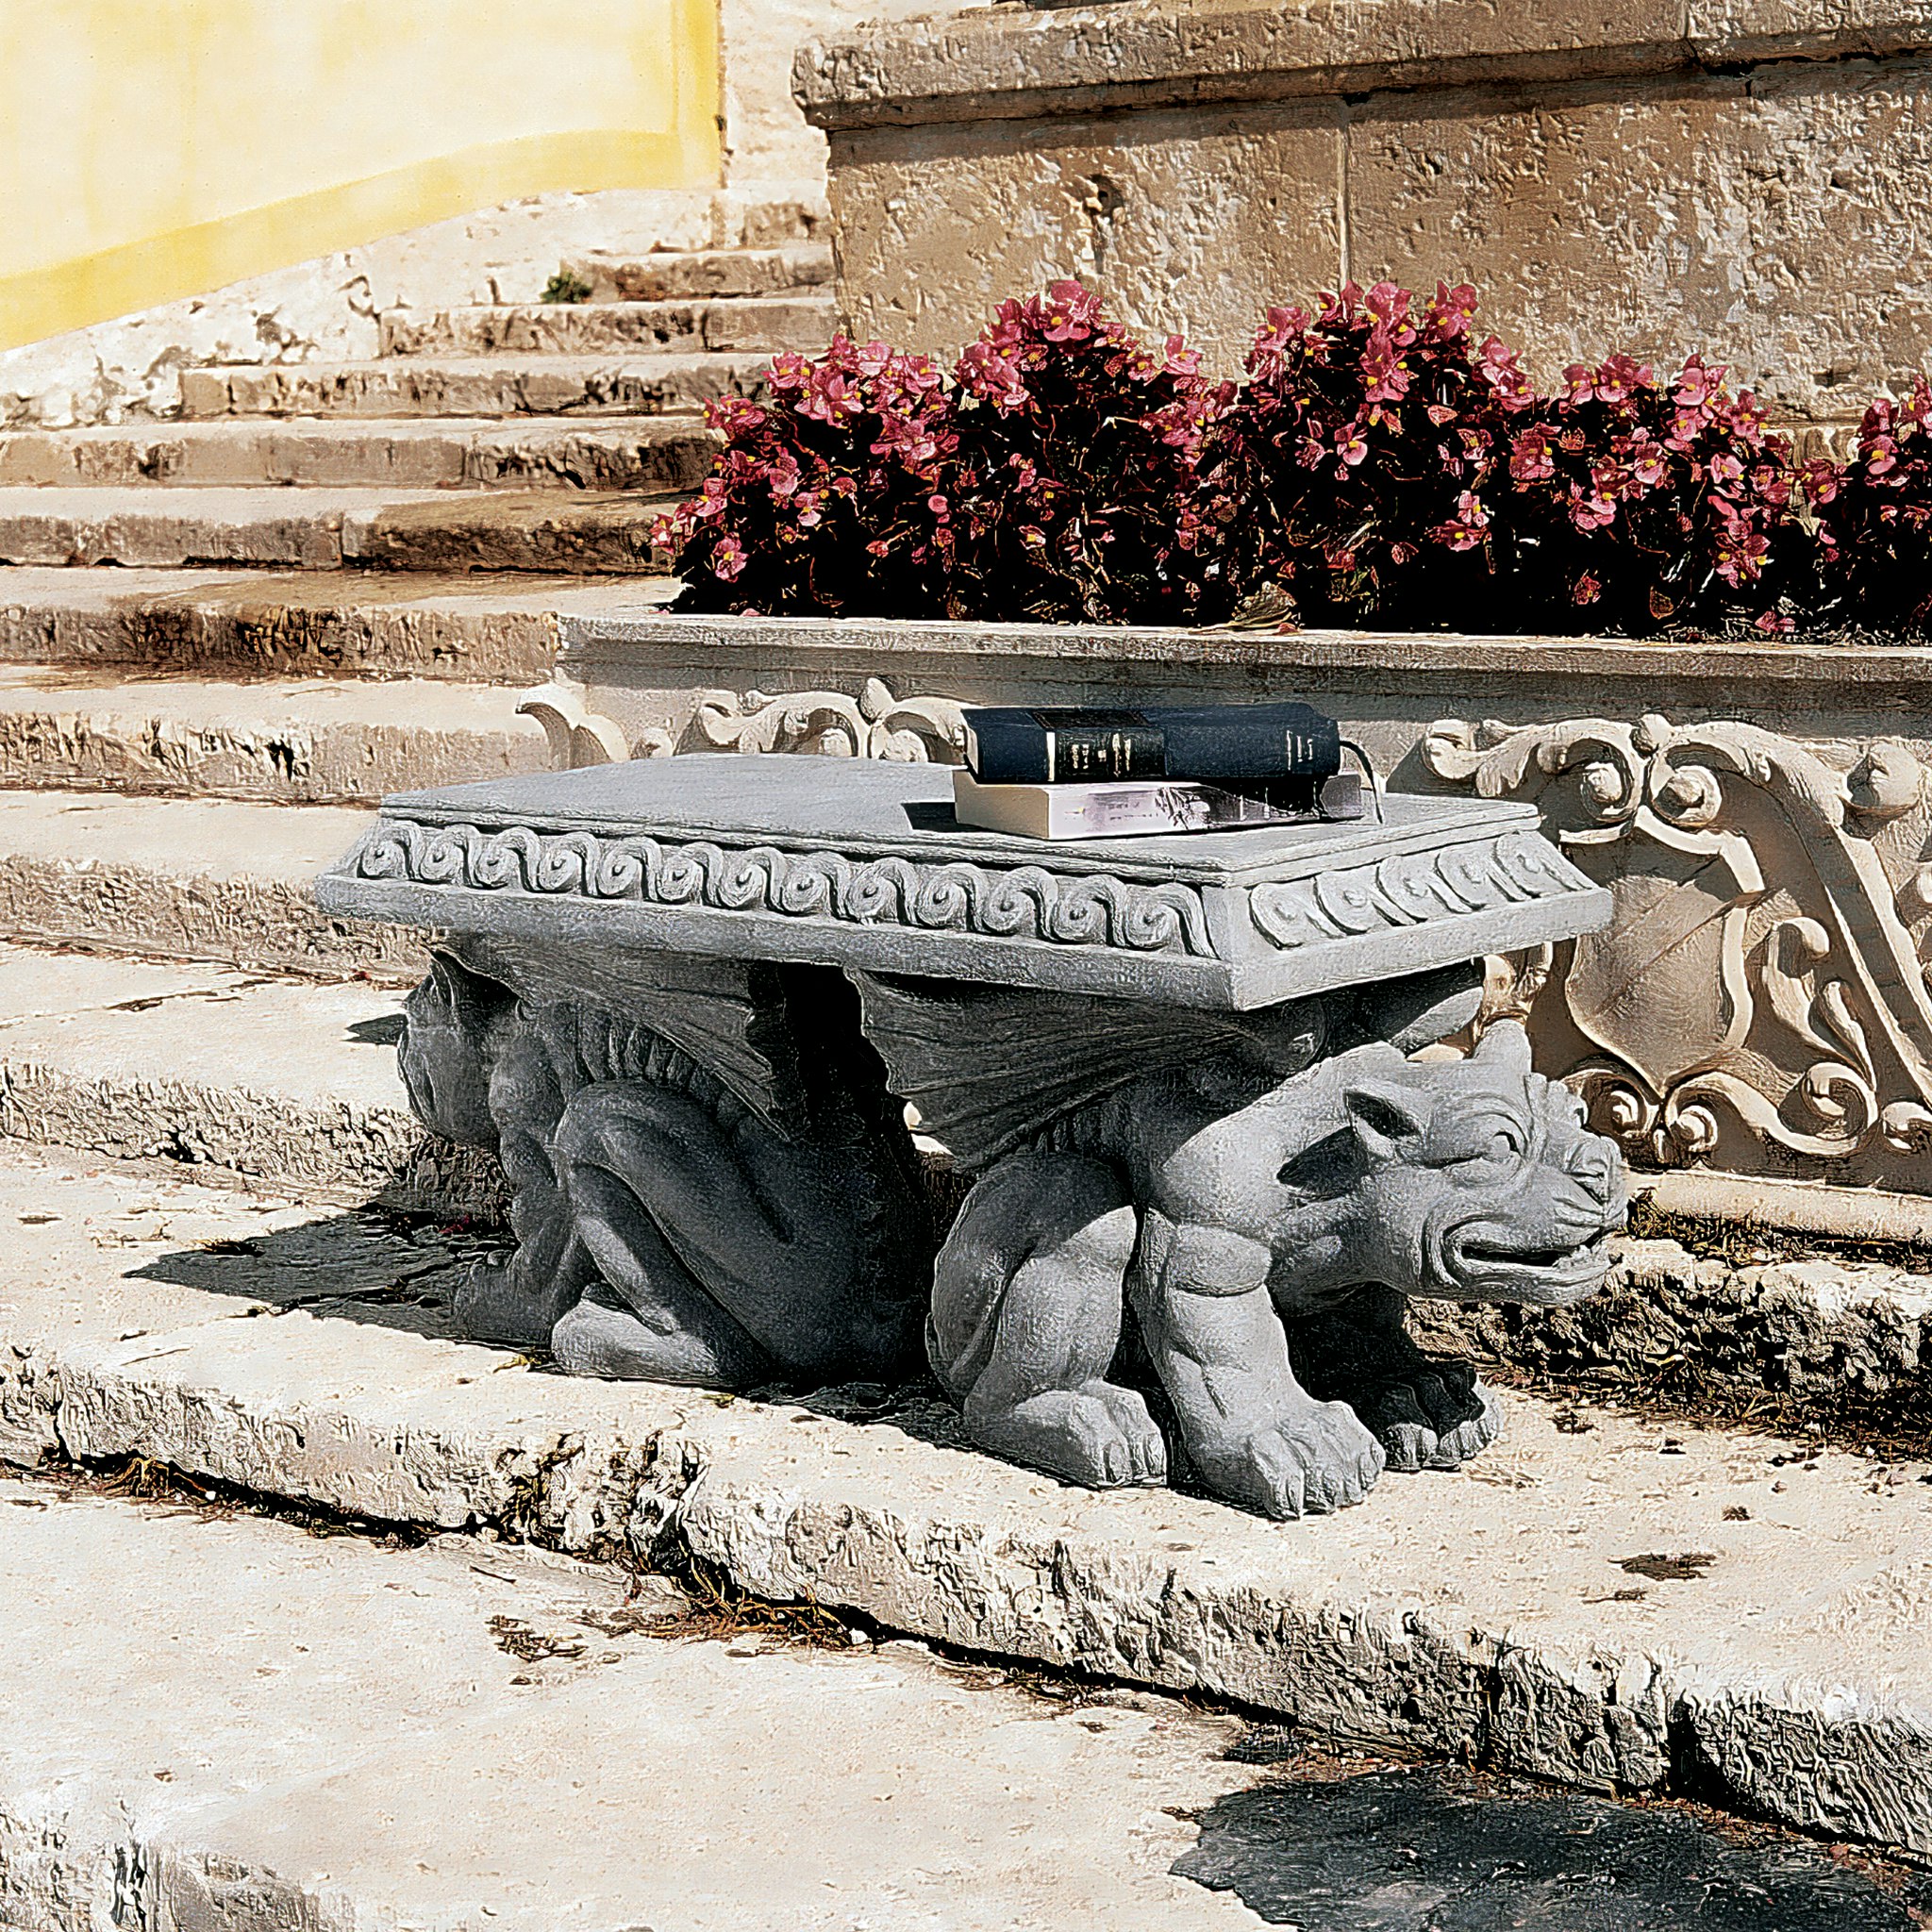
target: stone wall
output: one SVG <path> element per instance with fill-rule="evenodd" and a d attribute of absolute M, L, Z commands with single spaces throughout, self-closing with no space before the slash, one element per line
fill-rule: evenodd
<path fill-rule="evenodd" d="M 1620 0 L 1592 10 L 1544 0 L 1391 0 L 1286 5 L 1280 0 L 1128 0 L 1066 11 L 1004 7 L 926 25 L 881 26 L 807 49 L 795 75 L 806 114 L 830 133 L 832 194 L 847 308 L 858 328 L 940 351 L 971 337 L 997 299 L 1069 271 L 1093 281 L 1139 325 L 1187 327 L 1223 369 L 1238 364 L 1262 304 L 1355 279 L 1474 280 L 1491 326 L 1520 342 L 1543 375 L 1576 356 L 1624 348 L 1660 360 L 1695 347 L 1720 355 L 1793 419 L 1830 426 L 1857 417 L 1867 396 L 1932 352 L 1932 234 L 1922 215 L 1932 150 L 1932 8 L 1923 0 Z"/>

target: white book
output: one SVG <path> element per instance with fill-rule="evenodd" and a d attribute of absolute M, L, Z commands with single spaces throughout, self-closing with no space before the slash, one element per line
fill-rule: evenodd
<path fill-rule="evenodd" d="M 963 767 L 954 772 L 956 815 L 961 825 L 1051 841 L 1207 831 L 1307 822 L 1315 817 L 1352 819 L 1363 816 L 1360 780 L 1353 774 L 1338 774 L 1320 783 L 1320 811 L 1284 807 L 1199 781 L 1149 780 L 1076 784 L 980 784 Z"/>

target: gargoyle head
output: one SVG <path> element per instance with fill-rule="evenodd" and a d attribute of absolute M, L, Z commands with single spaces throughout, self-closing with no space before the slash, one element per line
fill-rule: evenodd
<path fill-rule="evenodd" d="M 414 1113 L 431 1129 L 457 1142 L 494 1150 L 500 1138 L 490 1107 L 491 1070 L 494 1057 L 493 1036 L 514 1005 L 507 990 L 440 954 L 432 956 L 429 975 L 404 1002 L 404 1032 L 398 1049 L 399 1069 Z"/>
<path fill-rule="evenodd" d="M 1359 1158 L 1357 1208 L 1365 1279 L 1401 1280 L 1424 1295 L 1471 1302 L 1505 1301 L 1563 1307 L 1599 1288 L 1607 1268 L 1607 1237 L 1624 1224 L 1627 1205 L 1622 1160 L 1612 1142 L 1586 1128 L 1584 1107 L 1568 1090 L 1533 1072 L 1524 1030 L 1511 1022 L 1491 1026 L 1472 1057 L 1460 1062 L 1392 1063 L 1387 1072 L 1351 1074 L 1341 1094 Z"/>

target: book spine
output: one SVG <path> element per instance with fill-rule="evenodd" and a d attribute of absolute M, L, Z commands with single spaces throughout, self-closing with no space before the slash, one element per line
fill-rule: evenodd
<path fill-rule="evenodd" d="M 967 767 L 980 782 L 990 784 L 1073 784 L 1174 779 L 1224 784 L 1326 778 L 1341 769 L 1339 724 L 1300 703 L 1250 706 L 1161 708 L 1140 712 L 1090 710 L 1069 708 L 968 709 L 967 716 Z"/>

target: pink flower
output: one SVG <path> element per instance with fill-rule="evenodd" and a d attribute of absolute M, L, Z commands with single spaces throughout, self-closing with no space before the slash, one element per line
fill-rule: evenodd
<path fill-rule="evenodd" d="M 1050 285 L 1042 321 L 1044 340 L 1051 342 L 1075 342 L 1087 341 L 1092 336 L 1101 313 L 1101 300 L 1076 281 L 1067 278 Z"/>
<path fill-rule="evenodd" d="M 1369 455 L 1369 444 L 1357 425 L 1349 425 L 1338 429 L 1334 436 L 1335 448 L 1342 465 L 1349 467 L 1359 466 Z"/>
<path fill-rule="evenodd" d="M 1556 470 L 1547 430 L 1533 425 L 1516 436 L 1511 447 L 1510 474 L 1519 482 L 1547 481 L 1555 475 Z"/>
<path fill-rule="evenodd" d="M 748 562 L 748 557 L 736 537 L 727 534 L 719 537 L 712 553 L 711 567 L 715 575 L 723 581 L 732 581 L 741 575 Z"/>

